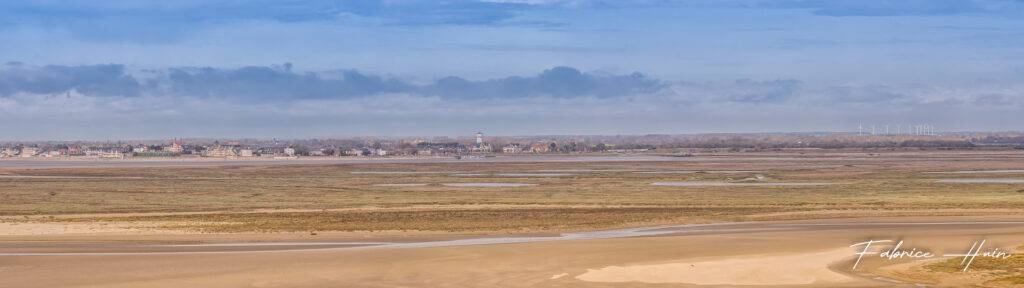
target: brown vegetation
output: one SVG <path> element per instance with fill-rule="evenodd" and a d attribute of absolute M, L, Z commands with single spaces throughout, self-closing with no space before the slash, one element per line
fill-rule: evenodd
<path fill-rule="evenodd" d="M 957 215 L 1006 214 L 1024 207 L 1020 184 L 977 184 L 935 183 L 937 179 L 1022 178 L 1022 174 L 922 174 L 926 171 L 1024 169 L 1024 151 L 942 152 L 857 152 L 826 150 L 797 150 L 792 152 L 712 154 L 644 161 L 492 162 L 404 163 L 366 163 L 318 165 L 265 165 L 243 166 L 0 170 L 0 214 L 8 221 L 22 221 L 25 214 L 33 221 L 51 221 L 46 215 L 58 215 L 55 221 L 164 221 L 166 227 L 207 231 L 323 231 L 327 230 L 532 231 L 590 229 L 652 224 L 745 220 L 795 219 L 876 215 Z M 574 175 L 555 177 L 500 177 L 492 173 L 527 173 L 552 169 L 623 169 L 668 171 L 691 170 L 758 170 L 754 173 L 645 174 L 629 172 L 562 172 Z M 835 182 L 827 186 L 696 187 L 650 186 L 651 182 L 681 182 Z M 450 187 L 433 184 L 455 182 L 515 182 L 539 184 L 531 187 Z M 447 174 L 353 174 L 352 171 L 457 171 L 489 175 L 460 177 Z M 134 213 L 201 212 L 205 214 L 124 217 L 60 216 L 69 214 Z M 431 185 L 411 187 L 380 187 L 373 184 L 426 183 Z M 250 213 L 256 211 L 284 210 L 289 213 Z"/>
<path fill-rule="evenodd" d="M 217 214 L 94 218 L 73 218 L 60 221 L 161 222 L 160 228 L 193 230 L 203 232 L 252 232 L 343 231 L 404 231 L 408 230 L 462 232 L 497 231 L 566 231 L 586 229 L 597 227 L 615 227 L 701 221 L 720 219 L 724 216 L 735 216 L 750 211 L 740 208 L 648 208 L 564 208 L 437 210 L 415 211 L 365 211 L 248 213 L 223 213 Z"/>

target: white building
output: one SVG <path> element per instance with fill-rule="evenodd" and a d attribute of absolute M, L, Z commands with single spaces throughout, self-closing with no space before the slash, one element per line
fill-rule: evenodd
<path fill-rule="evenodd" d="M 207 149 L 204 153 L 204 156 L 209 157 L 232 157 L 236 156 L 234 149 L 230 146 L 218 146 Z"/>
<path fill-rule="evenodd" d="M 295 156 L 296 151 L 295 150 L 294 148 L 289 147 L 284 149 L 284 153 L 288 156 Z"/>
<path fill-rule="evenodd" d="M 475 143 L 468 148 L 472 152 L 477 152 L 488 153 L 492 151 L 489 143 L 484 142 L 484 136 L 482 132 L 476 133 L 476 138 Z"/>
<path fill-rule="evenodd" d="M 523 151 L 522 150 L 521 146 L 517 143 L 506 144 L 502 149 L 503 153 L 520 153 Z"/>
<path fill-rule="evenodd" d="M 253 157 L 254 155 L 253 150 L 249 149 L 241 149 L 239 152 L 239 156 L 242 157 Z"/>
<path fill-rule="evenodd" d="M 32 147 L 23 147 L 20 155 L 21 157 L 26 158 L 35 156 L 38 152 L 38 148 Z"/>

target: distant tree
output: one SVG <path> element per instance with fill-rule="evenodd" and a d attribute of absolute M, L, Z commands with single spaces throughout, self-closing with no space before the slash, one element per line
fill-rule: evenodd
<path fill-rule="evenodd" d="M 328 147 L 329 148 L 324 148 L 322 151 L 323 154 L 327 156 L 334 156 L 336 151 L 335 150 L 334 148 Z"/>
<path fill-rule="evenodd" d="M 295 154 L 301 156 L 309 156 L 309 148 L 303 145 L 295 144 L 290 146 L 291 148 L 295 150 Z"/>

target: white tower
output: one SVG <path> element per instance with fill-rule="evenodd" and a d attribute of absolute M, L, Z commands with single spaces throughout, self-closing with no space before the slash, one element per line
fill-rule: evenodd
<path fill-rule="evenodd" d="M 482 132 L 478 132 L 477 134 L 476 132 L 476 144 L 481 145 L 483 144 L 483 134 Z"/>

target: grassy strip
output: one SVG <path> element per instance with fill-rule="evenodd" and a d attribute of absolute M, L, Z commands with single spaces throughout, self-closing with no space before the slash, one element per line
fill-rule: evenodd
<path fill-rule="evenodd" d="M 688 222 L 720 221 L 724 219 L 739 219 L 739 215 L 751 212 L 743 208 L 719 207 L 695 208 L 551 208 L 397 211 L 284 212 L 268 213 L 234 213 L 191 215 L 56 219 L 62 222 L 108 221 L 115 222 L 166 222 L 158 228 L 220 233 L 245 232 L 353 231 L 415 230 L 420 231 L 558 231 Z M 761 212 L 778 212 L 783 210 L 760 208 Z"/>
<path fill-rule="evenodd" d="M 1015 255 L 1006 259 L 979 256 L 974 259 L 970 266 L 969 270 L 1000 271 L 1017 271 L 1024 272 L 1024 255 Z M 925 266 L 927 270 L 934 272 L 959 272 L 963 270 L 962 258 L 958 257 Z"/>
<path fill-rule="evenodd" d="M 1006 259 L 986 257 L 978 257 L 974 259 L 969 268 L 972 271 L 981 271 L 987 274 L 983 277 L 991 278 L 985 282 L 1016 284 L 1024 284 L 1024 255 L 1015 255 Z M 925 266 L 926 269 L 932 272 L 957 273 L 961 272 L 963 268 L 962 258 L 954 258 Z"/>

